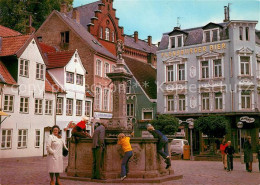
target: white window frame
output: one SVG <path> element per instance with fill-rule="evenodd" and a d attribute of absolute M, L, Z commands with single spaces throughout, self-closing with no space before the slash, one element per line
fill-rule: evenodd
<path fill-rule="evenodd" d="M 21 59 L 20 58 L 19 72 L 19 76 L 25 77 L 29 78 L 29 60 Z"/>
<path fill-rule="evenodd" d="M 83 86 L 83 84 L 84 76 L 80 74 L 76 74 L 76 84 L 82 86 Z"/>
<path fill-rule="evenodd" d="M 166 80 L 167 82 L 171 82 L 175 81 L 175 69 L 174 65 L 167 65 L 166 68 Z M 169 67 L 172 67 L 171 71 L 170 69 L 169 71 Z"/>
<path fill-rule="evenodd" d="M 200 62 L 201 66 L 201 79 L 209 79 L 210 77 L 210 68 L 209 70 L 210 64 L 209 66 L 210 61 L 208 60 L 204 60 Z M 203 62 L 208 62 L 208 65 L 207 66 L 203 66 Z M 204 75 L 207 77 L 203 77 L 203 73 Z M 206 75 L 207 74 L 209 75 Z"/>
<path fill-rule="evenodd" d="M 179 94 L 178 97 L 178 109 L 181 113 L 182 112 L 186 111 L 186 95 L 184 94 Z M 185 96 L 182 98 L 180 98 L 180 96 Z"/>
<path fill-rule="evenodd" d="M 153 120 L 153 110 L 142 110 L 142 120 Z M 145 119 L 144 117 L 144 113 L 152 113 L 152 118 L 150 119 Z"/>
<path fill-rule="evenodd" d="M 52 115 L 52 111 L 53 107 L 52 109 L 53 105 L 53 101 L 51 100 L 45 100 L 45 114 L 48 115 Z"/>
<path fill-rule="evenodd" d="M 180 48 L 184 46 L 184 38 L 183 34 L 179 34 L 179 35 L 170 36 L 169 39 L 169 46 L 168 47 L 169 49 L 174 48 Z M 181 46 L 178 45 L 178 38 L 181 37 L 182 43 L 181 41 Z M 172 47 L 172 38 L 176 38 L 174 39 L 175 43 L 175 47 Z"/>
<path fill-rule="evenodd" d="M 105 72 L 104 76 L 108 78 L 107 73 L 110 73 L 110 64 L 106 62 L 104 64 L 104 74 Z"/>
<path fill-rule="evenodd" d="M 112 42 L 116 41 L 115 40 L 115 35 L 113 30 L 111 35 L 112 39 Z"/>
<path fill-rule="evenodd" d="M 250 76 L 251 74 L 252 69 L 251 68 L 251 56 L 244 56 L 240 55 L 239 57 L 240 65 L 239 63 L 240 75 L 243 76 Z M 250 59 L 249 60 L 248 62 L 244 62 L 243 60 L 243 63 L 241 59 L 242 57 L 246 57 Z M 248 63 L 248 71 L 249 69 L 248 74 L 246 72 L 245 74 L 246 70 L 246 63 Z M 242 67 L 244 69 L 244 74 L 242 74 Z"/>
<path fill-rule="evenodd" d="M 74 73 L 72 72 L 68 72 L 67 70 L 66 75 L 66 83 L 69 83 L 74 84 Z"/>
<path fill-rule="evenodd" d="M 18 138 L 17 147 L 18 149 L 23 148 L 27 148 L 28 136 L 28 130 L 26 129 L 18 129 Z M 21 136 L 19 132 L 21 131 Z M 21 144 L 19 147 L 19 143 Z M 20 141 L 18 140 L 21 139 Z"/>
<path fill-rule="evenodd" d="M 105 30 L 105 40 L 109 41 L 110 39 L 110 30 L 111 29 L 107 28 Z"/>
<path fill-rule="evenodd" d="M 260 60 L 257 60 L 257 73 L 256 71 L 257 75 L 257 78 L 260 79 Z"/>
<path fill-rule="evenodd" d="M 209 111 L 210 109 L 210 94 L 208 93 L 202 93 L 201 96 L 201 102 L 202 100 L 201 104 L 203 105 L 201 105 L 202 111 Z M 208 95 L 209 96 L 204 96 L 204 95 Z"/>
<path fill-rule="evenodd" d="M 96 75 L 102 77 L 102 61 L 98 59 L 96 61 Z"/>
<path fill-rule="evenodd" d="M 43 115 L 43 99 L 36 98 L 35 101 L 35 109 L 34 113 L 37 114 L 41 115 L 42 113 Z"/>
<path fill-rule="evenodd" d="M 251 110 L 252 108 L 252 91 L 248 90 L 249 93 L 250 91 L 250 94 L 245 95 L 241 94 L 243 93 L 243 89 L 241 92 L 240 98 L 241 96 L 241 110 Z M 244 98 L 245 100 L 245 106 L 243 109 L 243 102 L 242 104 L 243 100 Z M 248 99 L 249 97 L 249 101 L 248 103 Z M 249 104 L 249 108 L 247 108 L 248 106 Z"/>
<path fill-rule="evenodd" d="M 109 96 L 110 92 L 109 94 L 109 89 L 104 89 L 103 104 L 103 110 L 105 111 L 109 111 L 109 98 L 110 94 Z"/>
<path fill-rule="evenodd" d="M 3 107 L 5 112 L 14 112 L 14 96 L 13 95 L 5 94 L 4 97 L 4 103 Z M 12 101 L 11 99 L 12 97 Z"/>
<path fill-rule="evenodd" d="M 186 79 L 186 74 L 185 71 L 186 73 L 185 68 L 185 64 L 177 64 L 178 72 L 178 81 L 185 81 Z M 180 69 L 180 66 L 184 66 L 184 68 L 182 69 Z"/>
<path fill-rule="evenodd" d="M 56 107 L 56 115 L 62 115 L 63 113 L 63 99 L 65 98 L 61 97 L 59 97 L 57 98 Z"/>
<path fill-rule="evenodd" d="M 214 103 L 215 105 L 214 109 L 220 111 L 218 110 L 223 110 L 224 105 L 223 102 L 223 93 L 221 92 L 216 92 L 218 93 L 214 93 L 214 101 L 215 99 Z M 219 94 L 221 94 L 221 96 L 216 96 Z"/>
<path fill-rule="evenodd" d="M 85 115 L 89 117 L 91 116 L 91 103 L 92 105 L 91 101 L 85 101 Z"/>
<path fill-rule="evenodd" d="M 74 100 L 71 98 L 67 98 L 66 101 L 66 115 L 68 116 L 72 116 L 73 114 L 73 106 Z"/>
<path fill-rule="evenodd" d="M 29 97 L 20 97 L 20 104 L 19 111 L 20 113 L 24 113 L 28 114 L 29 112 Z M 25 101 L 26 99 L 27 101 L 28 102 Z M 28 111 L 25 111 L 26 110 Z"/>
<path fill-rule="evenodd" d="M 36 63 L 36 79 L 39 80 L 44 80 L 44 64 L 38 63 Z"/>
<path fill-rule="evenodd" d="M 40 148 L 41 142 L 41 134 L 40 129 L 36 129 L 35 132 L 35 148 Z M 36 133 L 39 132 L 39 135 Z"/>
<path fill-rule="evenodd" d="M 128 80 L 126 84 L 126 94 L 131 94 L 131 80 Z"/>
<path fill-rule="evenodd" d="M 167 112 L 174 112 L 175 110 L 175 99 L 174 95 L 168 95 L 166 98 L 166 102 Z M 171 98 L 173 99 L 169 99 L 169 96 L 173 97 Z"/>
<path fill-rule="evenodd" d="M 220 32 L 219 28 L 214 28 L 212 29 L 208 29 L 203 31 L 203 39 L 204 43 L 217 42 L 220 41 Z M 217 31 L 217 40 L 215 41 L 213 41 L 213 31 Z M 206 32 L 209 32 L 210 35 L 208 36 L 210 37 L 208 42 L 207 42 L 206 37 Z"/>
<path fill-rule="evenodd" d="M 100 37 L 102 40 L 103 36 L 103 27 L 100 27 Z"/>
<path fill-rule="evenodd" d="M 82 110 L 83 106 L 82 108 L 82 102 L 84 101 L 80 100 L 76 100 L 76 116 L 82 116 Z"/>
<path fill-rule="evenodd" d="M 127 111 L 127 117 L 134 117 L 135 113 L 135 108 L 133 103 L 127 103 L 126 109 L 127 107 L 126 113 Z"/>
<path fill-rule="evenodd" d="M 11 129 L 2 129 L 1 134 L 1 149 L 12 149 L 12 136 L 13 130 Z M 10 143 L 10 146 L 8 147 L 7 148 L 7 143 Z M 8 132 L 10 131 L 10 136 Z M 2 133 L 5 131 L 5 134 Z M 8 142 L 8 138 L 9 136 L 9 140 Z"/>
<path fill-rule="evenodd" d="M 101 110 L 102 105 L 101 103 L 102 97 L 101 99 L 102 95 L 102 91 L 101 87 L 96 87 L 95 96 L 95 109 L 97 110 Z"/>
<path fill-rule="evenodd" d="M 222 60 L 220 59 L 213 59 L 213 78 L 222 78 L 223 77 L 222 70 Z M 216 62 L 220 62 L 220 64 L 216 64 Z M 216 72 L 215 67 L 216 69 L 217 67 L 217 75 Z"/>

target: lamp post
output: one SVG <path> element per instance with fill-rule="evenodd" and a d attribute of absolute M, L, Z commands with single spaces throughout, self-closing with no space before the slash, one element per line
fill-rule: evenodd
<path fill-rule="evenodd" d="M 241 135 L 241 130 L 243 127 L 243 123 L 242 122 L 238 122 L 237 124 L 238 130 L 239 128 L 240 142 L 240 160 L 242 164 L 242 148 Z"/>
<path fill-rule="evenodd" d="M 190 130 L 190 139 L 191 153 L 190 160 L 193 160 L 193 150 L 192 137 L 192 130 L 194 127 L 194 122 L 189 122 L 189 125 L 188 126 Z"/>

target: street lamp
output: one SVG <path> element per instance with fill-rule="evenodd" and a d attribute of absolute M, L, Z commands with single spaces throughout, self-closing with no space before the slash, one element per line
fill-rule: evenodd
<path fill-rule="evenodd" d="M 237 124 L 238 130 L 239 128 L 240 142 L 240 160 L 242 164 L 242 148 L 241 135 L 241 130 L 243 127 L 243 123 L 242 122 L 238 122 Z"/>
<path fill-rule="evenodd" d="M 190 159 L 193 160 L 193 151 L 192 138 L 192 130 L 194 127 L 194 122 L 189 122 L 189 125 L 188 126 L 190 130 L 190 142 L 191 150 L 191 154 Z"/>

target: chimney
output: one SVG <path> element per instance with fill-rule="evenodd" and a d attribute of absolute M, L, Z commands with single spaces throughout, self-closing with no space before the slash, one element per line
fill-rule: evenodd
<path fill-rule="evenodd" d="M 159 47 L 161 42 L 158 42 L 158 47 Z"/>
<path fill-rule="evenodd" d="M 31 34 L 31 33 L 35 32 L 35 28 L 33 27 L 32 26 L 32 15 L 29 15 L 29 26 L 26 26 L 26 32 L 27 34 Z"/>
<path fill-rule="evenodd" d="M 68 10 L 67 3 L 63 2 L 62 4 L 61 2 L 60 8 L 60 12 L 63 13 L 67 13 L 67 8 Z"/>
<path fill-rule="evenodd" d="M 229 3 L 228 6 L 224 6 L 224 13 L 225 17 L 224 22 L 228 22 L 230 20 L 229 11 Z"/>
<path fill-rule="evenodd" d="M 134 39 L 136 43 L 138 40 L 138 31 L 135 31 L 134 34 Z"/>
<path fill-rule="evenodd" d="M 73 19 L 75 19 L 77 23 L 80 23 L 80 18 L 79 11 L 77 9 L 73 9 L 72 18 Z"/>
<path fill-rule="evenodd" d="M 152 44 L 152 36 L 148 36 L 148 45 L 151 46 Z"/>
<path fill-rule="evenodd" d="M 174 30 L 180 30 L 180 27 L 174 27 Z"/>

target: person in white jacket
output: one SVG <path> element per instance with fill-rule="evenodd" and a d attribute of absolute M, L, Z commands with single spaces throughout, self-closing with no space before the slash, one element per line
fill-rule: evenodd
<path fill-rule="evenodd" d="M 47 163 L 48 171 L 50 175 L 51 180 L 50 184 L 53 185 L 55 185 L 54 177 L 54 173 L 56 178 L 56 183 L 59 185 L 61 185 L 60 181 L 59 174 L 63 172 L 63 147 L 67 148 L 60 135 L 59 136 L 60 128 L 56 125 L 52 127 L 52 135 L 49 136 L 46 146 L 48 156 L 47 157 Z"/>

